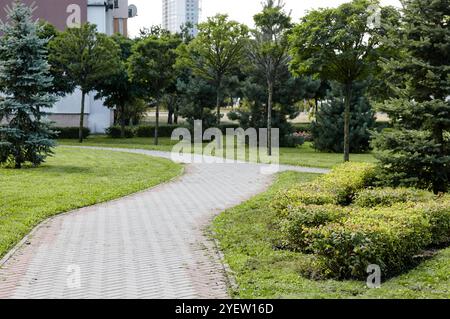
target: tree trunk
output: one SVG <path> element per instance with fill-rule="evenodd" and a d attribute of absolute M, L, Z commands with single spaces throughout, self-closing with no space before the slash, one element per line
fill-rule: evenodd
<path fill-rule="evenodd" d="M 219 127 L 221 120 L 221 98 L 220 100 L 221 94 L 221 83 L 222 81 L 220 76 L 217 81 L 217 95 L 216 99 L 217 115 L 217 124 Z"/>
<path fill-rule="evenodd" d="M 126 121 L 124 112 L 124 108 L 122 105 L 120 112 L 120 118 L 121 134 L 121 138 L 125 138 L 125 133 Z"/>
<path fill-rule="evenodd" d="M 176 107 L 175 105 L 174 118 L 174 124 L 178 124 L 178 110 L 179 112 L 178 106 L 178 102 Z"/>
<path fill-rule="evenodd" d="M 344 121 L 344 162 L 349 162 L 350 160 L 350 111 L 351 107 L 352 89 L 352 83 L 349 83 L 345 85 L 345 100 Z"/>
<path fill-rule="evenodd" d="M 156 105 L 156 116 L 155 131 L 155 135 L 154 144 L 157 145 L 159 144 L 159 131 L 158 133 L 159 127 L 159 117 L 160 113 L 159 98 Z"/>
<path fill-rule="evenodd" d="M 15 157 L 15 169 L 21 169 L 22 167 L 22 161 L 19 155 Z"/>
<path fill-rule="evenodd" d="M 167 121 L 168 125 L 174 124 L 173 123 L 173 118 L 174 112 L 172 108 L 170 106 L 168 109 L 168 119 Z"/>
<path fill-rule="evenodd" d="M 80 118 L 79 135 L 79 143 L 83 143 L 83 137 L 84 119 L 85 101 L 85 96 L 86 94 L 83 90 L 82 92 L 81 107 Z"/>
<path fill-rule="evenodd" d="M 269 80 L 268 83 L 268 97 L 267 118 L 267 144 L 268 156 L 272 156 L 272 131 L 271 133 L 272 125 L 272 114 L 273 94 L 273 81 Z"/>

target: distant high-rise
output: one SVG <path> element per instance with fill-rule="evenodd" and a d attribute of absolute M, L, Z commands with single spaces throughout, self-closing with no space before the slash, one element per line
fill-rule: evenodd
<path fill-rule="evenodd" d="M 197 34 L 197 25 L 199 21 L 199 17 L 200 9 L 199 0 L 163 0 L 163 28 L 170 31 L 174 33 L 181 31 L 181 27 L 189 23 L 193 26 L 191 32 L 192 36 Z"/>

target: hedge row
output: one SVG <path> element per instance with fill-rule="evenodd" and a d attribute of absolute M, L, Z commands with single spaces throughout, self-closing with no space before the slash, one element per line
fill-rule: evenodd
<path fill-rule="evenodd" d="M 369 188 L 361 191 L 355 196 L 354 205 L 361 207 L 391 206 L 397 203 L 422 202 L 433 199 L 434 195 L 431 193 L 426 191 L 409 188 Z"/>
<path fill-rule="evenodd" d="M 310 183 L 299 185 L 288 190 L 283 191 L 277 194 L 272 204 L 273 208 L 280 213 L 285 213 L 288 207 L 304 205 L 316 205 L 335 204 L 348 205 L 359 191 L 370 184 L 376 175 L 375 165 L 363 163 L 346 163 L 336 167 L 328 174 Z"/>
<path fill-rule="evenodd" d="M 397 211 L 391 207 L 376 211 L 362 209 L 356 214 L 351 214 L 337 222 L 330 223 L 317 227 L 311 227 L 304 230 L 304 236 L 310 244 L 309 250 L 319 257 L 327 273 L 336 278 L 341 279 L 354 278 L 363 279 L 367 277 L 367 268 L 371 263 L 380 266 L 383 277 L 389 277 L 407 269 L 412 265 L 414 257 L 426 247 L 432 243 L 430 225 L 429 220 L 422 214 L 415 214 L 410 211 Z"/>
<path fill-rule="evenodd" d="M 155 125 L 141 125 L 134 127 L 125 127 L 125 138 L 140 137 L 154 137 L 155 133 Z M 179 125 L 160 125 L 158 129 L 158 136 L 161 137 L 170 138 L 174 130 L 178 128 L 187 128 L 187 126 Z M 107 135 L 112 138 L 121 138 L 121 130 L 120 126 L 112 126 L 105 131 Z M 229 128 L 235 129 L 240 126 L 237 124 L 221 124 L 219 127 L 224 134 L 226 133 L 226 129 Z"/>
<path fill-rule="evenodd" d="M 79 137 L 79 128 L 77 127 L 55 127 L 51 129 L 54 130 L 57 134 L 57 139 L 78 139 Z M 91 133 L 89 128 L 83 128 L 83 138 L 87 138 Z"/>
<path fill-rule="evenodd" d="M 272 207 L 276 210 L 277 222 L 283 248 L 304 253 L 313 254 L 315 262 L 311 263 L 308 267 L 318 267 L 312 271 L 308 269 L 305 273 L 341 279 L 357 278 L 362 279 L 366 278 L 368 265 L 375 264 L 380 266 L 384 277 L 395 275 L 411 267 L 420 253 L 429 246 L 442 246 L 450 243 L 450 196 L 435 197 L 432 193 L 404 188 L 365 189 L 373 177 L 374 171 L 372 165 L 346 164 L 335 168 L 330 174 L 304 186 L 298 186 L 293 189 L 279 193 Z"/>

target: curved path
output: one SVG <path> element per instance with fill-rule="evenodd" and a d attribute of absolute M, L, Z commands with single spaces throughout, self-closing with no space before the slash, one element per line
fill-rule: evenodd
<path fill-rule="evenodd" d="M 199 163 L 186 165 L 185 174 L 179 178 L 146 191 L 113 201 L 59 215 L 41 224 L 0 262 L 0 298 L 227 298 L 227 278 L 214 244 L 204 232 L 213 217 L 223 210 L 235 206 L 266 189 L 272 180 L 271 176 L 261 174 L 261 166 L 257 164 L 213 164 Z M 171 159 L 169 153 L 142 150 L 95 148 L 106 150 L 137 153 Z M 317 173 L 323 173 L 327 170 L 284 166 L 280 169 Z"/>

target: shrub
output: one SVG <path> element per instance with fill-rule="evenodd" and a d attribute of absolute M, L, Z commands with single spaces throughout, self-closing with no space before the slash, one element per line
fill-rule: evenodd
<path fill-rule="evenodd" d="M 280 228 L 283 246 L 292 250 L 297 251 L 308 252 L 308 248 L 311 244 L 304 235 L 304 230 L 310 227 L 316 227 L 340 220 L 346 215 L 346 211 L 341 207 L 334 205 L 324 205 L 320 206 L 316 205 L 303 205 L 289 209 L 289 213 L 286 218 L 280 221 Z"/>
<path fill-rule="evenodd" d="M 311 123 L 296 123 L 292 125 L 295 131 L 300 132 L 311 133 L 312 125 Z"/>
<path fill-rule="evenodd" d="M 284 140 L 285 142 L 283 146 L 285 147 L 292 148 L 303 145 L 305 143 L 305 139 L 301 134 L 295 133 L 293 134 L 287 135 Z"/>
<path fill-rule="evenodd" d="M 441 197 L 436 200 L 424 203 L 420 203 L 415 205 L 414 210 L 418 213 L 423 214 L 429 220 L 430 224 L 430 228 L 432 239 L 432 244 L 438 246 L 445 245 L 450 243 L 450 196 L 446 195 Z M 399 206 L 398 209 L 404 209 L 404 207 Z"/>
<path fill-rule="evenodd" d="M 325 175 L 321 178 L 323 186 L 330 191 L 335 193 L 337 202 L 345 205 L 350 203 L 357 192 L 365 187 L 370 185 L 376 174 L 376 165 L 365 163 L 354 163 L 348 162 L 337 166 L 328 174 Z"/>
<path fill-rule="evenodd" d="M 296 186 L 287 190 L 283 190 L 276 195 L 271 207 L 276 210 L 279 214 L 286 214 L 287 208 L 302 205 L 313 205 L 336 204 L 346 205 L 350 203 L 354 195 L 361 189 L 370 184 L 375 175 L 375 165 L 362 163 L 346 163 L 335 167 L 330 173 L 321 177 L 313 182 Z"/>
<path fill-rule="evenodd" d="M 385 278 L 399 273 L 409 268 L 413 262 L 414 256 L 431 243 L 430 225 L 428 219 L 421 214 L 415 214 L 410 211 L 400 211 L 390 208 L 384 208 L 380 210 L 360 210 L 339 222 L 305 229 L 303 235 L 310 244 L 308 248 L 320 257 L 329 273 L 334 277 L 339 279 L 356 278 L 362 279 L 367 277 L 366 268 L 371 264 L 379 265 Z"/>
<path fill-rule="evenodd" d="M 141 125 L 136 128 L 136 136 L 139 137 L 154 137 L 155 131 L 155 126 L 153 125 Z M 172 136 L 172 132 L 176 129 L 184 126 L 176 125 L 160 125 L 158 129 L 158 136 L 160 137 L 164 137 L 169 138 Z"/>
<path fill-rule="evenodd" d="M 106 129 L 106 133 L 109 137 L 114 138 L 121 138 L 121 127 L 119 126 L 112 126 Z M 125 138 L 131 138 L 135 136 L 135 129 L 132 127 L 127 126 L 126 128 L 125 126 Z"/>
<path fill-rule="evenodd" d="M 274 209 L 279 217 L 287 217 L 289 210 L 295 207 L 305 205 L 314 205 L 337 204 L 336 198 L 334 194 L 322 186 L 320 180 L 318 180 L 313 182 L 299 185 L 290 189 L 279 192 L 275 197 L 271 204 L 271 208 Z"/>
<path fill-rule="evenodd" d="M 369 188 L 359 192 L 355 197 L 354 203 L 356 206 L 363 207 L 390 206 L 397 203 L 418 202 L 422 202 L 427 201 L 435 197 L 433 194 L 429 192 L 410 188 Z"/>
<path fill-rule="evenodd" d="M 77 127 L 54 127 L 56 128 L 52 128 L 56 133 L 57 131 L 57 138 L 60 139 L 78 139 L 79 137 L 79 128 Z M 82 132 L 83 136 L 83 139 L 87 138 L 90 134 L 90 129 L 88 128 L 83 128 Z"/>

